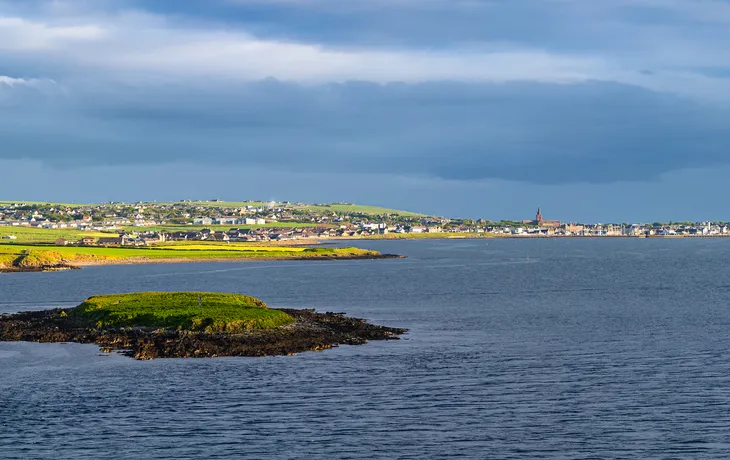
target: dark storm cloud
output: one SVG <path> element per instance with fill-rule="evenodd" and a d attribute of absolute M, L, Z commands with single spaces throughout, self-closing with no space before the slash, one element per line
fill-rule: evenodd
<path fill-rule="evenodd" d="M 626 180 L 646 180 L 674 170 L 730 163 L 726 148 L 730 143 L 728 110 L 626 85 L 596 82 L 572 85 L 519 83 L 503 84 L 430 83 L 381 85 L 361 82 L 307 86 L 272 81 L 203 89 L 164 87 L 106 91 L 69 87 L 62 96 L 24 98 L 22 107 L 6 88 L 5 105 L 14 109 L 0 111 L 0 135 L 4 139 L 0 158 L 24 157 L 58 165 L 150 164 L 179 161 L 265 167 L 283 171 L 369 172 L 463 180 L 502 179 L 544 184 L 581 182 L 604 183 Z"/>

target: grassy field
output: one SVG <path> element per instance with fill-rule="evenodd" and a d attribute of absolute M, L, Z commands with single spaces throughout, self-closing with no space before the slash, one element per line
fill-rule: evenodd
<path fill-rule="evenodd" d="M 270 244 L 231 243 L 230 244 L 214 242 L 198 241 L 193 241 L 189 242 L 178 242 L 164 243 L 154 246 L 153 249 L 169 249 L 177 251 L 222 251 L 245 252 L 268 252 L 277 253 L 286 252 L 303 253 L 307 252 L 310 248 L 299 246 L 278 246 Z"/>
<path fill-rule="evenodd" d="M 307 209 L 322 212 L 353 213 L 376 214 L 397 214 L 405 216 L 421 216 L 421 214 L 375 206 L 371 206 L 351 204 L 305 204 L 298 206 L 291 204 L 286 208 L 301 210 Z M 249 206 L 259 207 L 268 205 L 266 202 L 246 202 L 221 201 L 217 202 L 193 202 L 185 203 L 186 205 L 212 207 L 213 208 L 235 208 Z M 163 204 L 176 204 L 174 203 L 160 203 Z"/>
<path fill-rule="evenodd" d="M 9 206 L 7 205 L 17 204 L 21 203 L 27 205 L 47 205 L 49 204 L 72 208 L 77 207 L 93 206 L 93 204 L 78 204 L 68 203 L 48 202 L 34 201 L 14 200 L 16 201 L 10 200 L 0 200 L 0 206 Z"/>
<path fill-rule="evenodd" d="M 248 206 L 259 207 L 266 206 L 267 202 L 257 201 L 220 201 L 216 202 L 208 201 L 194 201 L 190 202 L 155 202 L 155 204 L 166 205 L 175 205 L 198 206 L 217 208 L 239 208 Z"/>
<path fill-rule="evenodd" d="M 378 255 L 377 251 L 372 251 L 356 248 L 295 247 L 266 245 L 254 245 L 246 243 L 173 244 L 152 247 L 115 247 L 73 246 L 39 246 L 15 244 L 0 244 L 0 268 L 7 268 L 11 266 L 26 268 L 66 264 L 79 265 L 98 263 L 130 263 L 150 261 L 199 260 L 242 260 L 320 258 L 371 256 Z"/>
<path fill-rule="evenodd" d="M 185 292 L 146 292 L 139 293 L 93 296 L 66 314 L 86 320 L 100 328 L 111 327 L 147 327 L 199 331 L 210 333 L 241 333 L 249 330 L 274 328 L 295 322 L 293 318 L 282 311 L 270 309 L 260 300 L 249 296 L 232 294 Z"/>
<path fill-rule="evenodd" d="M 39 246 L 10 245 L 0 244 L 0 269 L 7 269 L 14 267 L 25 269 L 63 265 L 76 265 L 116 260 L 123 260 L 123 258 L 95 253 L 91 251 L 84 251 L 72 252 L 72 247 L 53 247 L 53 251 Z M 94 249 L 92 248 L 78 248 L 81 249 Z"/>
<path fill-rule="evenodd" d="M 114 234 L 98 232 L 75 230 L 77 229 L 49 229 L 25 227 L 6 227 L 0 227 L 0 242 L 5 243 L 12 241 L 4 238 L 5 236 L 13 235 L 17 237 L 13 242 L 21 244 L 44 243 L 54 243 L 57 239 L 62 238 L 71 241 L 77 241 L 84 237 L 94 237 L 94 238 L 115 236 Z"/>
<path fill-rule="evenodd" d="M 377 215 L 388 214 L 397 214 L 403 216 L 412 216 L 416 217 L 425 216 L 422 214 L 374 206 L 370 206 L 350 204 L 330 204 L 326 205 L 307 205 L 300 207 L 295 207 L 295 209 L 311 209 L 320 212 L 335 212 L 339 214 L 348 214 L 352 213 Z"/>
<path fill-rule="evenodd" d="M 298 206 L 291 204 L 286 208 L 290 209 L 303 210 L 311 210 L 318 213 L 338 212 L 338 214 L 349 213 L 374 214 L 398 214 L 404 216 L 423 216 L 423 214 L 392 209 L 383 207 L 352 204 L 344 204 L 334 203 L 332 204 L 305 204 Z M 265 207 L 268 203 L 259 201 L 220 201 L 216 202 L 208 201 L 199 201 L 195 202 L 154 202 L 154 204 L 165 205 L 174 205 L 179 204 L 189 206 L 200 206 L 214 208 L 240 208 L 248 206 L 261 207 Z M 95 206 L 95 204 L 80 204 L 48 202 L 14 201 L 2 200 L 0 205 L 9 205 L 13 203 L 23 203 L 29 205 L 43 205 L 50 204 L 73 208 L 80 207 Z"/>
<path fill-rule="evenodd" d="M 8 268 L 12 266 L 18 257 L 19 256 L 15 254 L 3 253 L 0 252 L 0 269 L 4 268 Z M 2 249 L 0 246 L 0 250 Z"/>

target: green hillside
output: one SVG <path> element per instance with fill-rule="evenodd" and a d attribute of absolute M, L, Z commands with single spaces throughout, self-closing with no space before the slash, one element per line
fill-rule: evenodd
<path fill-rule="evenodd" d="M 304 204 L 295 204 L 291 203 L 284 206 L 277 202 L 275 207 L 283 207 L 287 209 L 304 211 L 307 210 L 317 213 L 360 214 L 382 215 L 383 214 L 397 214 L 403 216 L 424 216 L 424 214 L 376 206 L 361 205 L 346 203 Z M 213 208 L 239 208 L 248 206 L 261 207 L 267 206 L 267 202 L 257 201 L 186 201 L 184 202 L 145 202 L 145 203 L 161 205 L 174 205 L 201 206 Z M 16 203 L 21 203 L 27 205 L 54 205 L 73 208 L 105 205 L 108 203 L 82 204 L 51 202 L 27 201 L 17 200 L 13 201 L 5 200 L 0 200 L 0 206 L 7 206 Z M 136 202 L 129 202 L 125 204 L 133 204 Z M 114 202 L 115 205 L 120 203 Z"/>

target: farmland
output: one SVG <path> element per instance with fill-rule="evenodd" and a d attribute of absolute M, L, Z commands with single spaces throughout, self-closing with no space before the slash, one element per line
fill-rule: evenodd
<path fill-rule="evenodd" d="M 106 232 L 90 231 L 85 231 L 74 229 L 49 229 L 17 226 L 19 227 L 0 227 L 0 241 L 6 243 L 12 241 L 18 244 L 53 244 L 57 240 L 61 238 L 71 241 L 77 241 L 84 237 L 91 237 L 95 238 L 113 236 L 112 234 Z M 17 237 L 11 240 L 6 237 L 12 236 Z"/>
<path fill-rule="evenodd" d="M 225 231 L 234 227 L 238 229 L 286 229 L 301 228 L 324 227 L 330 227 L 333 225 L 323 224 L 315 224 L 307 222 L 267 222 L 269 223 L 255 225 L 239 224 L 231 225 L 233 224 L 222 225 L 218 224 L 202 225 L 161 225 L 149 226 L 142 228 L 130 226 L 125 226 L 121 228 L 126 231 L 132 232 L 144 230 L 145 231 L 172 232 L 183 231 L 198 231 L 204 229 L 209 229 L 219 231 Z"/>
<path fill-rule="evenodd" d="M 212 261 L 303 259 L 331 259 L 376 258 L 382 257 L 378 252 L 354 248 L 331 248 L 287 247 L 268 245 L 234 244 L 210 244 L 169 244 L 152 247 L 45 246 L 14 244 L 0 244 L 0 269 L 25 269 L 29 270 L 70 266 L 78 266 L 102 264 L 118 264 Z"/>

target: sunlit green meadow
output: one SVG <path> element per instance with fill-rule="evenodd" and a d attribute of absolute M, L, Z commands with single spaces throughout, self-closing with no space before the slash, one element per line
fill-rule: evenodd
<path fill-rule="evenodd" d="M 197 331 L 209 333 L 240 333 L 251 330 L 273 328 L 293 323 L 294 319 L 284 312 L 269 308 L 261 301 L 253 297 L 236 294 L 197 292 L 143 292 L 137 293 L 94 296 L 65 314 L 85 320 L 99 328 L 116 327 L 148 327 Z"/>

